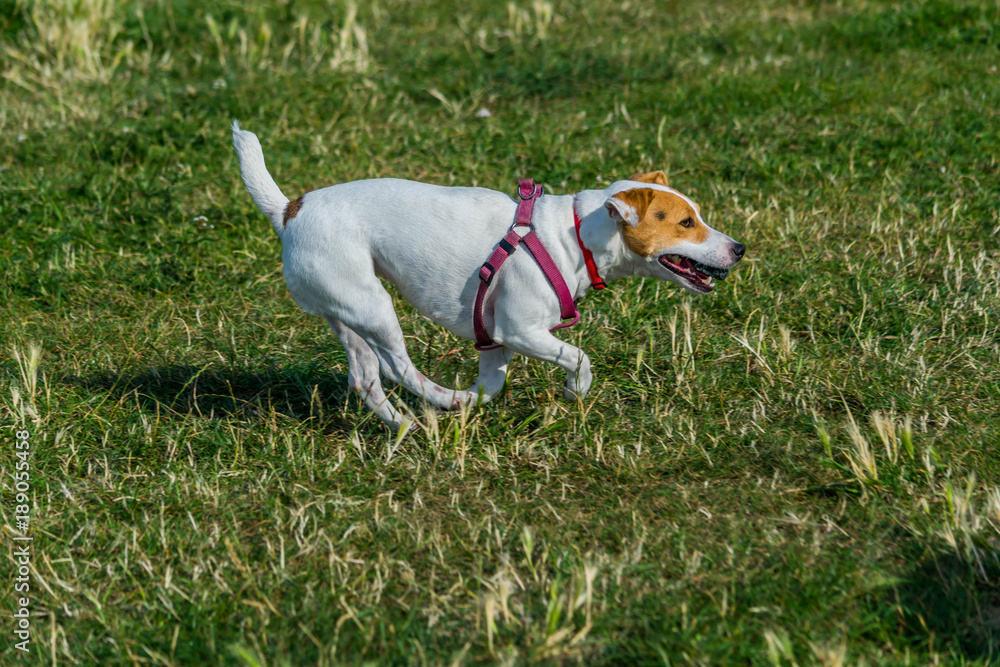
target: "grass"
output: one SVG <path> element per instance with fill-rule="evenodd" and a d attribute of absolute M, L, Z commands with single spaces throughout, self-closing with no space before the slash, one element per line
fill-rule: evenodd
<path fill-rule="evenodd" d="M 4 279 L 0 413 L 7 444 L 22 427 L 32 431 L 32 654 L 24 657 L 8 641 L 0 653 L 11 664 L 712 664 L 995 664 L 1000 658 L 1000 166 L 1000 5 L 987 3 L 762 0 L 751 3 L 527 2 L 234 3 L 0 0 L 0 266 Z M 321 321 L 298 310 L 283 287 L 277 240 L 242 188 L 227 129 L 234 116 L 260 136 L 275 178 L 289 196 L 345 179 L 390 176 L 509 190 L 527 174 L 562 194 L 657 168 L 699 202 L 710 223 L 749 246 L 746 263 L 708 298 L 694 299 L 665 284 L 635 278 L 585 299 L 582 325 L 563 333 L 592 355 L 596 384 L 579 406 L 560 399 L 561 375 L 550 366 L 519 359 L 504 397 L 477 411 L 423 418 L 417 434 L 397 439 L 347 396 L 345 355 Z M 468 385 L 477 370 L 472 346 L 431 325 L 398 301 L 411 355 L 423 372 L 447 385 Z M 16 460 L 12 444 L 0 449 L 5 491 Z M 13 576 L 2 580 L 4 614 L 13 611 Z M 2 521 L 13 532 L 13 493 L 4 494 Z M 394 393 L 420 415 L 419 402 Z"/>

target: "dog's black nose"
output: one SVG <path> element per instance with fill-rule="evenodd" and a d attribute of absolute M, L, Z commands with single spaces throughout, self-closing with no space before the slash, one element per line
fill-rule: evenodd
<path fill-rule="evenodd" d="M 737 259 L 741 259 L 744 256 L 746 248 L 743 244 L 735 243 L 733 247 L 733 252 Z"/>

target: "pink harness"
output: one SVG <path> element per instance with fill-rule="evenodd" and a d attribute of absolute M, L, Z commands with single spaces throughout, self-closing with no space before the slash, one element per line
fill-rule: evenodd
<path fill-rule="evenodd" d="M 476 341 L 475 349 L 482 351 L 503 347 L 494 342 L 487 332 L 483 320 L 483 307 L 487 290 L 502 265 L 522 242 L 535 259 L 559 299 L 561 320 L 572 320 L 552 327 L 551 331 L 574 325 L 579 321 L 579 314 L 571 293 L 564 279 L 533 229 L 531 221 L 535 200 L 543 194 L 542 186 L 534 184 L 533 179 L 521 179 L 518 186 L 519 201 L 514 224 L 487 261 L 479 271 L 480 283 L 476 296 L 473 314 L 473 322 Z M 585 261 L 595 289 L 602 289 L 605 285 L 598 275 L 591 255 L 583 245 L 579 235 L 580 219 L 573 210 L 578 242 L 584 251 Z M 517 227 L 526 227 L 530 230 L 523 236 L 517 232 Z"/>

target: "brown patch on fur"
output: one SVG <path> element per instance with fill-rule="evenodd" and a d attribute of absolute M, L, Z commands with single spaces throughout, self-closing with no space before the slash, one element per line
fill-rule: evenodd
<path fill-rule="evenodd" d="M 627 180 L 668 186 L 667 178 L 663 171 L 653 171 L 655 172 L 642 173 L 633 175 Z"/>
<path fill-rule="evenodd" d="M 650 257 L 667 251 L 672 247 L 684 241 L 697 244 L 705 241 L 711 232 L 698 218 L 696 211 L 682 198 L 672 193 L 644 188 L 637 188 L 614 195 L 614 197 L 632 207 L 638 215 L 639 223 L 634 226 L 627 222 L 623 223 L 622 233 L 627 246 L 635 253 L 645 257 Z M 686 227 L 680 223 L 689 219 L 694 223 L 692 227 Z"/>
<path fill-rule="evenodd" d="M 284 209 L 283 220 L 283 226 L 287 227 L 288 222 L 298 214 L 303 202 L 304 195 L 297 199 L 288 203 Z"/>

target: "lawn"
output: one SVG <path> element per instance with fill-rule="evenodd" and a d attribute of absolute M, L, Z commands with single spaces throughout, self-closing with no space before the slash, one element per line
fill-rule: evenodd
<path fill-rule="evenodd" d="M 15 467 L 29 462 L 30 646 L 18 651 L 13 621 L 4 622 L 3 664 L 155 665 L 570 664 L 593 665 L 985 665 L 1000 662 L 1000 9 L 996 2 L 772 0 L 713 2 L 411 0 L 222 2 L 94 0 L 0 0 L 0 441 L 6 555 L 0 609 L 8 620 L 18 607 Z M 234 117 L 261 139 L 272 175 L 290 198 L 318 187 L 361 178 L 394 177 L 507 191 L 528 175 L 560 195 L 657 169 L 700 204 L 709 224 L 746 244 L 748 257 L 712 294 L 699 299 L 651 279 L 621 280 L 581 302 L 582 323 L 558 334 L 591 354 L 596 379 L 579 404 L 563 400 L 561 370 L 519 357 L 501 398 L 476 410 L 437 415 L 391 384 L 392 397 L 420 418 L 413 435 L 392 434 L 348 394 L 346 355 L 323 321 L 298 309 L 283 284 L 279 241 L 244 189 L 228 131 Z M 477 369 L 473 346 L 432 325 L 397 299 L 408 348 L 417 368 L 447 387 L 471 384 Z"/>

